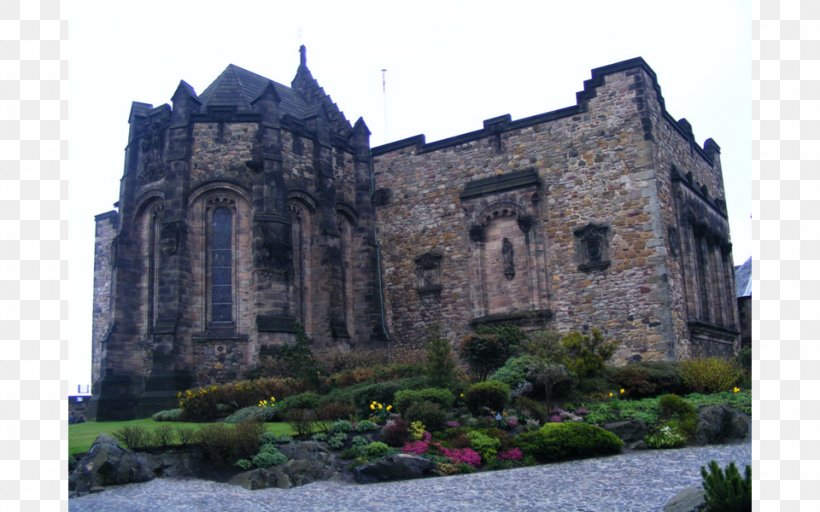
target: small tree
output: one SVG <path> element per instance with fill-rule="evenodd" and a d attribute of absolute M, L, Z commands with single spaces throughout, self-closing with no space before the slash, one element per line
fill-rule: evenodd
<path fill-rule="evenodd" d="M 460 356 L 468 365 L 478 380 L 485 380 L 489 374 L 503 365 L 509 358 L 515 354 L 520 343 L 526 339 L 526 334 L 519 328 L 513 325 L 502 325 L 495 326 L 479 326 L 473 334 L 468 335 L 462 339 L 459 351 Z"/>
<path fill-rule="evenodd" d="M 426 345 L 427 357 L 425 367 L 425 374 L 431 386 L 445 388 L 452 386 L 456 379 L 456 364 L 452 354 L 450 343 L 447 339 L 442 337 L 440 333 L 440 329 L 437 324 L 431 330 L 429 338 Z"/>
<path fill-rule="evenodd" d="M 618 343 L 605 341 L 601 332 L 597 329 L 591 329 L 591 335 L 586 335 L 576 331 L 570 332 L 561 338 L 561 345 L 565 352 L 563 364 L 578 377 L 584 377 L 598 373 L 603 369 L 605 362 L 614 354 Z"/>
<path fill-rule="evenodd" d="M 310 340 L 301 325 L 297 323 L 295 326 L 295 331 L 296 339 L 293 345 L 286 344 L 282 346 L 281 353 L 281 357 L 285 367 L 288 376 L 301 379 L 310 386 L 314 388 L 318 386 L 321 373 L 320 365 L 313 355 L 309 345 Z"/>

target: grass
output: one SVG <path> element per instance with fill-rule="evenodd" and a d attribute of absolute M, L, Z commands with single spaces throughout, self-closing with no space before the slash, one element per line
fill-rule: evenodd
<path fill-rule="evenodd" d="M 128 426 L 141 426 L 150 431 L 161 425 L 170 425 L 175 428 L 180 427 L 197 429 L 210 423 L 176 422 L 157 422 L 150 418 L 133 420 L 102 422 L 90 421 L 69 426 L 69 454 L 74 455 L 87 452 L 96 438 L 103 433 L 113 434 L 117 431 Z M 294 432 L 288 423 L 265 423 L 268 431 L 278 435 L 286 434 L 292 436 Z"/>

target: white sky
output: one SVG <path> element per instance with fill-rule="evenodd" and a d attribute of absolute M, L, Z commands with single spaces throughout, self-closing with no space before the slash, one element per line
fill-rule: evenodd
<path fill-rule="evenodd" d="M 428 142 L 482 128 L 482 120 L 509 113 L 514 120 L 572 105 L 593 68 L 641 55 L 656 73 L 670 115 L 690 121 L 699 144 L 711 137 L 720 145 L 735 261 L 739 266 L 751 255 L 751 2 L 740 0 L 682 2 L 587 0 L 582 2 L 510 1 L 468 1 L 406 2 L 370 1 L 253 1 L 85 0 L 68 4 L 70 39 L 70 229 L 72 246 L 70 264 L 70 392 L 90 383 L 94 216 L 110 210 L 118 198 L 131 101 L 166 104 L 182 79 L 200 93 L 231 63 L 289 86 L 299 63 L 298 45 L 306 44 L 309 69 L 351 122 L 363 116 L 372 133 L 372 146 L 424 133 Z M 382 93 L 382 69 L 387 69 L 387 94 Z"/>

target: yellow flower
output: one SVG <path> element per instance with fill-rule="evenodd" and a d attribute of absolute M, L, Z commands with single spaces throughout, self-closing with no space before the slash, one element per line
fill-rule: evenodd
<path fill-rule="evenodd" d="M 459 397 L 462 398 L 464 398 L 464 393 L 460 393 Z"/>
<path fill-rule="evenodd" d="M 736 393 L 740 392 L 740 388 L 736 386 L 733 388 L 733 392 Z"/>
<path fill-rule="evenodd" d="M 625 394 L 625 389 L 623 388 L 620 389 L 620 393 L 621 395 Z"/>
<path fill-rule="evenodd" d="M 614 393 L 613 392 L 609 392 L 608 395 L 610 398 L 614 397 Z"/>
<path fill-rule="evenodd" d="M 373 410 L 375 410 L 375 404 L 373 403 L 370 404 L 370 409 Z"/>
<path fill-rule="evenodd" d="M 392 409 L 392 405 L 388 405 L 386 409 L 387 411 L 391 411 Z"/>

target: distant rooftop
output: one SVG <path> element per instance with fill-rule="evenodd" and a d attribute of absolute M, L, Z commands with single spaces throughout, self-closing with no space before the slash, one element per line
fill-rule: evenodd
<path fill-rule="evenodd" d="M 741 265 L 735 267 L 736 295 L 737 298 L 746 297 L 751 297 L 752 293 L 752 258 L 750 257 Z"/>

